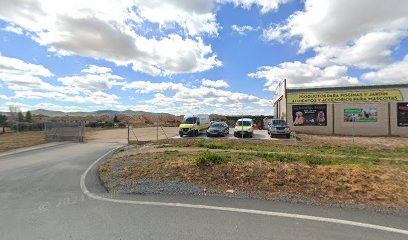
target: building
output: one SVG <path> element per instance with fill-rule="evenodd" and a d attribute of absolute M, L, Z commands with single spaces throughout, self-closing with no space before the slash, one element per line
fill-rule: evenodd
<path fill-rule="evenodd" d="M 275 95 L 274 106 L 275 114 L 277 118 L 285 119 L 288 123 L 290 127 L 298 133 L 302 133 L 332 135 L 379 136 L 395 136 L 408 137 L 408 84 L 380 85 L 351 86 L 343 87 L 305 88 L 292 88 L 286 89 L 286 80 L 279 84 Z"/>

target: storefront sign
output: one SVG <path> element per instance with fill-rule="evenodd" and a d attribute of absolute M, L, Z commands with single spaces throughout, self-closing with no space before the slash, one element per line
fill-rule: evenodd
<path fill-rule="evenodd" d="M 400 127 L 408 127 L 408 102 L 404 102 L 406 103 L 397 103 L 397 126 Z"/>
<path fill-rule="evenodd" d="M 327 105 L 325 104 L 321 104 L 319 105 L 294 105 L 292 106 L 293 118 L 293 122 L 295 126 L 327 126 Z"/>
<path fill-rule="evenodd" d="M 400 90 L 374 90 L 370 91 L 361 91 L 339 92 L 333 92 L 311 93 L 287 94 L 288 104 L 303 104 L 326 103 L 336 103 L 359 102 L 382 102 L 399 101 L 403 101 L 403 97 Z"/>
<path fill-rule="evenodd" d="M 377 116 L 378 116 L 376 108 L 345 108 L 344 111 L 344 122 L 377 122 Z"/>

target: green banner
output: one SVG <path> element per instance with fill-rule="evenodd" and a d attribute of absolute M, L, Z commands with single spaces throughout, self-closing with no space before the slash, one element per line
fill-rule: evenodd
<path fill-rule="evenodd" d="M 377 109 L 375 108 L 345 108 L 344 111 L 344 122 L 377 122 Z"/>

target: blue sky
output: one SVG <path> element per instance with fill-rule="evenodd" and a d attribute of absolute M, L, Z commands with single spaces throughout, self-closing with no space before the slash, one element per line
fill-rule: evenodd
<path fill-rule="evenodd" d="M 310 87 L 367 84 L 408 83 L 408 16 L 408 2 L 403 0 L 380 1 L 376 0 L 347 1 L 335 0 L 269 0 L 167 0 L 79 1 L 20 1 L 5 0 L 0 11 L 0 111 L 6 111 L 10 105 L 19 106 L 23 110 L 43 108 L 52 110 L 71 111 L 89 111 L 105 109 L 124 110 L 128 109 L 179 114 L 208 113 L 231 114 L 272 114 L 273 91 L 280 80 L 286 77 L 289 87 Z"/>

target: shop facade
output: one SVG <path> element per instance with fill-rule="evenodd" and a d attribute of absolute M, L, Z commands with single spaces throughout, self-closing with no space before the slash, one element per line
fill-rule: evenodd
<path fill-rule="evenodd" d="M 281 94 L 276 96 L 274 103 L 275 116 L 288 122 L 289 126 L 298 133 L 333 135 L 376 136 L 395 136 L 408 137 L 408 84 L 396 84 L 392 85 L 373 85 L 323 88 L 289 88 L 284 90 L 280 90 Z M 285 82 L 283 86 L 287 86 Z"/>

